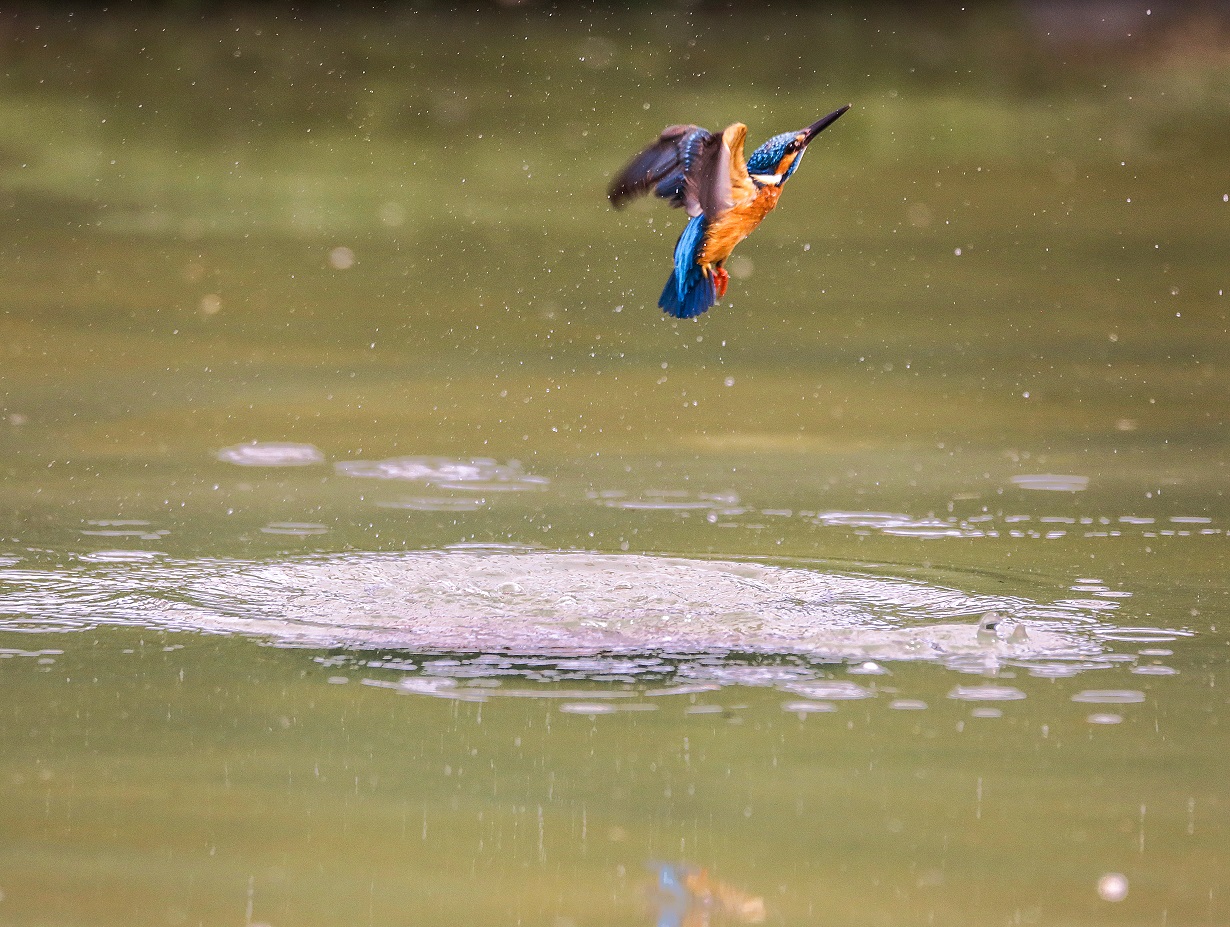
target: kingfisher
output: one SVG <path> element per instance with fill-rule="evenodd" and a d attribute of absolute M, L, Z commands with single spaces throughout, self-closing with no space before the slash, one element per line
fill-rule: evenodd
<path fill-rule="evenodd" d="M 725 295 L 730 276 L 723 266 L 737 244 L 747 237 L 776 205 L 783 186 L 797 168 L 809 143 L 850 108 L 847 104 L 801 130 L 776 135 L 758 148 L 745 160 L 743 151 L 748 128 L 735 122 L 716 135 L 697 125 L 673 125 L 666 127 L 656 141 L 631 160 L 609 185 L 608 198 L 617 209 L 629 200 L 651 191 L 674 207 L 683 207 L 690 217 L 674 249 L 674 269 L 657 304 L 669 315 L 678 318 L 693 318 L 705 312 Z"/>

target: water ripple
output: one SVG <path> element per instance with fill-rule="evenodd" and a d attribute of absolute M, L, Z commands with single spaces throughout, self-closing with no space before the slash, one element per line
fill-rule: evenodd
<path fill-rule="evenodd" d="M 948 694 L 948 698 L 963 701 L 1012 701 L 1026 698 L 1025 692 L 1013 687 L 989 684 L 974 686 L 956 686 Z"/>
<path fill-rule="evenodd" d="M 321 463 L 325 460 L 323 453 L 313 445 L 287 442 L 264 442 L 255 441 L 222 448 L 216 454 L 218 459 L 225 462 L 243 466 L 258 467 L 284 467 L 303 466 Z"/>
<path fill-rule="evenodd" d="M 1012 596 L 978 596 L 920 581 L 757 564 L 628 555 L 492 549 L 318 556 L 274 560 L 116 561 L 105 558 L 58 569 L 0 568 L 0 615 L 7 630 L 64 631 L 114 624 L 251 635 L 281 645 L 386 651 L 371 667 L 416 675 L 416 686 L 443 686 L 439 694 L 485 697 L 470 680 L 528 679 L 624 682 L 652 677 L 669 678 L 673 686 L 772 686 L 819 703 L 874 696 L 876 688 L 823 678 L 827 664 L 854 665 L 860 680 L 872 681 L 888 661 L 930 661 L 964 672 L 987 673 L 1007 665 L 1025 666 L 1036 676 L 1060 677 L 1137 658 L 1111 652 L 1117 631 L 1090 602 L 1045 603 Z M 1132 628 L 1127 639 L 1174 639 L 1179 632 Z M 956 698 L 993 697 L 977 687 L 954 690 Z"/>
<path fill-rule="evenodd" d="M 804 696 L 810 699 L 827 700 L 855 700 L 875 697 L 876 693 L 872 690 L 848 681 L 832 680 L 823 680 L 809 683 L 788 685 L 780 687 L 785 691 Z"/>
<path fill-rule="evenodd" d="M 416 482 L 448 489 L 458 489 L 470 491 L 516 491 L 544 489 L 550 484 L 547 478 L 526 473 L 519 461 L 500 462 L 487 458 L 457 459 L 421 456 L 407 456 L 376 461 L 360 460 L 339 462 L 335 465 L 337 472 L 351 477 Z"/>
<path fill-rule="evenodd" d="M 694 493 L 682 490 L 647 490 L 637 495 L 629 495 L 620 491 L 588 492 L 587 497 L 604 507 L 627 510 L 662 511 L 711 511 L 717 516 L 732 516 L 745 514 L 748 510 L 740 505 L 738 496 L 730 493 Z"/>
<path fill-rule="evenodd" d="M 1178 538 L 1224 536 L 1226 531 L 1207 516 L 1179 515 L 1160 518 L 1151 516 L 1094 514 L 1072 515 L 1025 514 L 987 511 L 967 516 L 927 514 L 920 516 L 897 512 L 759 508 L 748 505 L 733 493 L 661 488 L 636 490 L 607 488 L 587 490 L 586 499 L 604 508 L 676 519 L 696 514 L 717 528 L 744 528 L 760 530 L 794 520 L 819 530 L 860 535 L 873 534 L 933 541 L 949 539 L 1006 539 L 1012 541 L 1054 541 L 1063 539 Z M 1066 492 L 1079 491 L 1073 482 L 1084 477 L 1040 475 L 1021 478 L 1034 487 Z M 1108 598 L 1124 595 L 1121 591 L 1102 587 L 1091 593 Z"/>
<path fill-rule="evenodd" d="M 1072 696 L 1072 702 L 1100 704 L 1134 704 L 1143 702 L 1146 694 L 1137 690 L 1085 690 Z"/>
<path fill-rule="evenodd" d="M 1011 476 L 1011 482 L 1019 488 L 1038 491 L 1065 492 L 1078 492 L 1087 489 L 1090 480 L 1087 476 L 1059 474 L 1029 474 Z"/>

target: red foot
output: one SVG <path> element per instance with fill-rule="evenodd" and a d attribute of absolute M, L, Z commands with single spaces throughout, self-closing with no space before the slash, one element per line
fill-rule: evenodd
<path fill-rule="evenodd" d="M 720 299 L 724 297 L 729 283 L 729 274 L 723 267 L 716 267 L 713 272 L 716 294 L 717 298 Z"/>

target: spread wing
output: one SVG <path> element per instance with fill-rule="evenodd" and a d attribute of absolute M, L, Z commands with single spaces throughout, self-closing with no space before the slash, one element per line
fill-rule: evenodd
<path fill-rule="evenodd" d="M 652 191 L 675 207 L 686 206 L 690 215 L 699 215 L 702 209 L 695 201 L 689 202 L 686 196 L 686 178 L 693 173 L 707 149 L 720 139 L 697 125 L 673 125 L 666 128 L 655 142 L 640 153 L 613 179 L 608 191 L 608 197 L 614 206 L 620 207 L 628 200 Z"/>
<path fill-rule="evenodd" d="M 757 189 L 748 172 L 743 151 L 747 128 L 743 123 L 734 123 L 726 128 L 720 136 L 712 136 L 701 152 L 695 170 L 688 174 L 689 199 L 694 198 L 700 209 L 709 220 L 715 219 L 736 206 L 756 197 Z"/>

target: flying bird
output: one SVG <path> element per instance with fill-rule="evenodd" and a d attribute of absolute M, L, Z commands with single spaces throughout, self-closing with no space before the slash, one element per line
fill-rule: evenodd
<path fill-rule="evenodd" d="M 850 108 L 848 104 L 799 131 L 780 134 L 763 143 L 745 162 L 743 151 L 748 126 L 735 122 L 716 135 L 696 125 L 674 125 L 666 127 L 657 140 L 634 158 L 612 181 L 607 197 L 617 209 L 631 199 L 651 191 L 675 207 L 684 207 L 690 218 L 674 249 L 674 269 L 657 304 L 668 314 L 677 318 L 692 318 L 704 313 L 725 294 L 730 276 L 723 266 L 737 244 L 747 237 L 776 205 L 784 184 L 796 170 L 809 143 Z"/>

